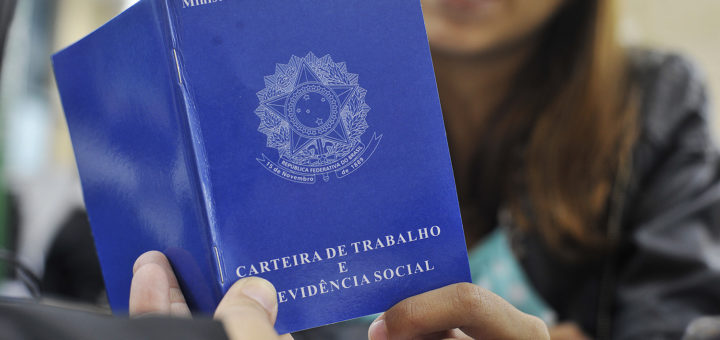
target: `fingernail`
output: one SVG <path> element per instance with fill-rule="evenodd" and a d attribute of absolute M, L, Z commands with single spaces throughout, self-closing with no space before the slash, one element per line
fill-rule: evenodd
<path fill-rule="evenodd" d="M 369 327 L 368 335 L 370 340 L 388 340 L 388 333 L 387 326 L 384 319 L 376 319 Z"/>
<path fill-rule="evenodd" d="M 246 296 L 256 301 L 263 306 L 263 308 L 269 312 L 273 312 L 276 306 L 275 293 L 269 282 L 262 280 L 253 279 L 249 279 L 243 286 L 242 284 L 241 290 Z"/>

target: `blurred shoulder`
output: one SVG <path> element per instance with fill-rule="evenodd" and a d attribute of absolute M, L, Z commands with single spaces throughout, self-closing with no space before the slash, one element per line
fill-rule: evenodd
<path fill-rule="evenodd" d="M 686 56 L 672 52 L 649 49 L 633 48 L 628 50 L 630 78 L 635 88 L 641 93 L 640 114 L 642 133 L 653 142 L 660 143 L 667 140 L 679 126 L 689 119 L 702 121 L 707 124 L 709 110 L 706 95 L 705 82 L 703 74 L 693 61 Z"/>

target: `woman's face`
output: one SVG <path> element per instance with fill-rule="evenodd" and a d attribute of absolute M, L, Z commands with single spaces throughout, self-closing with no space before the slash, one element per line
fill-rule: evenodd
<path fill-rule="evenodd" d="M 434 50 L 438 52 L 460 55 L 482 55 L 503 49 L 521 43 L 538 31 L 543 25 L 561 6 L 566 0 L 422 0 L 424 15 L 430 43 Z"/>

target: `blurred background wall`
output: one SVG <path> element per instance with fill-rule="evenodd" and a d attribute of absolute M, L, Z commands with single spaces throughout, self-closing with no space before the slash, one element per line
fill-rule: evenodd
<path fill-rule="evenodd" d="M 8 229 L 18 229 L 18 234 L 13 236 L 2 247 L 13 249 L 22 263 L 37 276 L 43 277 L 45 258 L 60 226 L 70 218 L 73 210 L 83 207 L 82 196 L 69 137 L 51 70 L 50 55 L 88 34 L 134 2 L 123 0 L 18 0 L 6 45 L 0 82 L 0 110 L 2 141 L 3 189 L 9 192 L 16 211 L 7 211 L 6 215 L 18 215 L 7 225 L 0 225 L 0 232 L 8 235 Z M 0 273 L 0 294 L 26 296 L 30 293 L 21 281 L 28 282 L 27 278 L 17 277 L 24 280 L 3 280 Z"/>
<path fill-rule="evenodd" d="M 716 118 L 720 109 L 720 0 L 619 0 L 621 38 L 626 44 L 646 46 L 681 52 L 692 59 L 704 71 L 709 88 L 710 95 L 715 102 L 713 121 L 713 130 L 716 141 L 720 141 L 720 119 Z"/>
<path fill-rule="evenodd" d="M 82 198 L 71 146 L 50 66 L 50 54 L 78 40 L 132 4 L 133 0 L 19 0 L 11 29 L 0 79 L 0 116 L 2 120 L 2 151 L 5 187 L 12 195 L 17 203 L 20 231 L 17 241 L 17 250 L 22 261 L 37 275 L 42 276 L 46 252 L 59 227 L 68 217 L 73 209 L 83 207 Z M 714 98 L 720 98 L 720 13 L 720 0 L 619 0 L 621 37 L 626 44 L 649 46 L 678 51 L 691 57 L 704 70 Z M 0 285 L 0 294 L 24 294 L 22 285 L 7 283 Z M 713 127 L 715 136 L 720 136 L 720 120 L 714 119 Z"/>

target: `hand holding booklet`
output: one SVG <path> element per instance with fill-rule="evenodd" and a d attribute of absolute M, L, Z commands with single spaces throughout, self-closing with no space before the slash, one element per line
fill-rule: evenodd
<path fill-rule="evenodd" d="M 470 278 L 466 250 L 441 110 L 419 1 L 355 0 L 142 0 L 96 31 L 52 58 L 72 140 L 86 204 L 111 305 L 118 314 L 127 310 L 133 260 L 147 250 L 162 250 L 171 261 L 190 306 L 197 311 L 211 313 L 228 288 L 241 277 L 260 276 L 275 284 L 280 308 L 276 328 L 282 334 L 380 312 L 408 297 Z"/>

